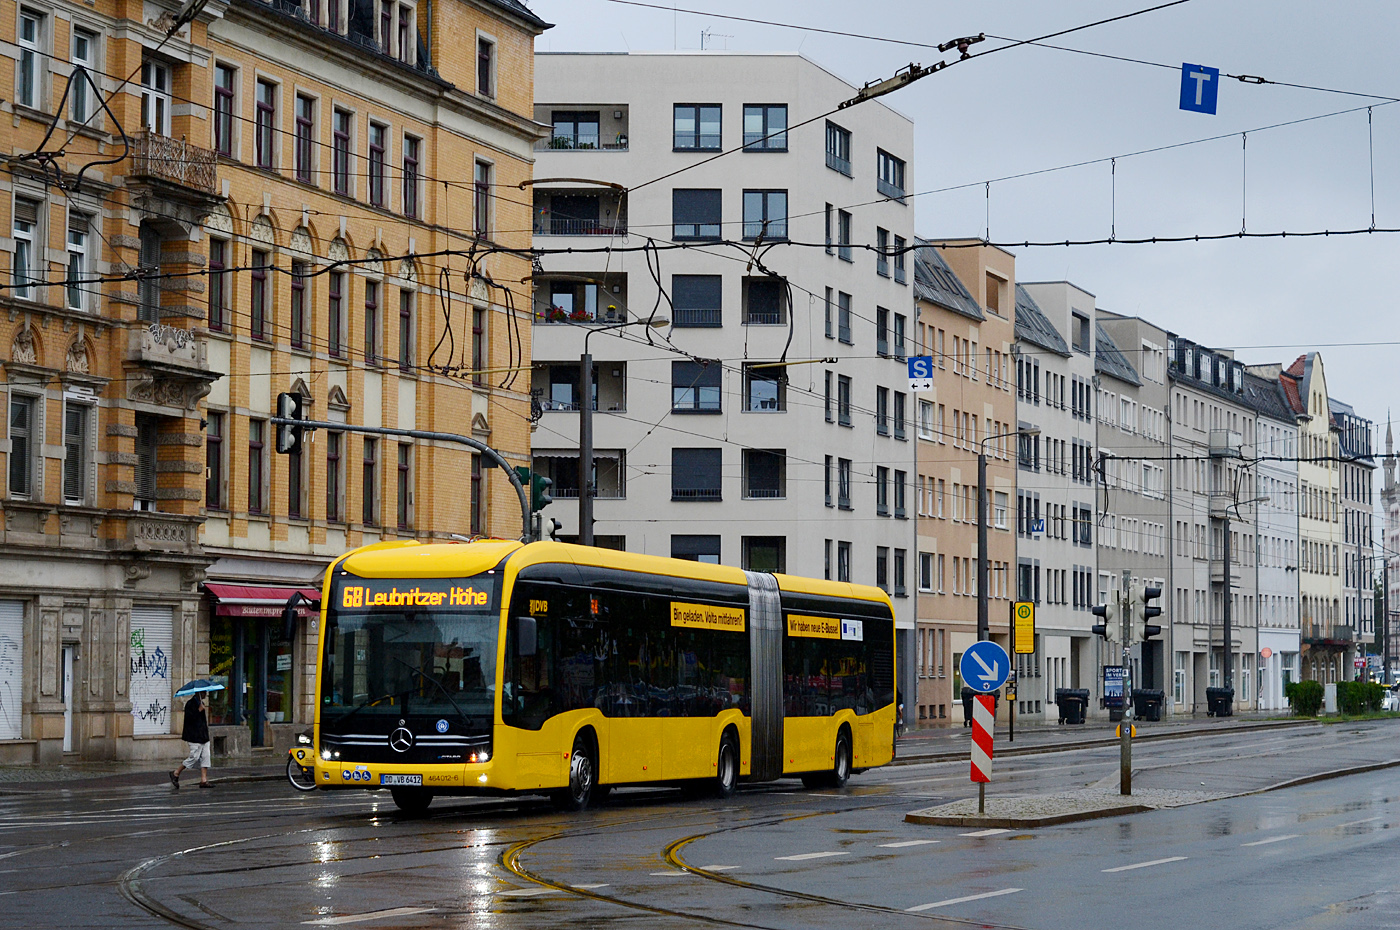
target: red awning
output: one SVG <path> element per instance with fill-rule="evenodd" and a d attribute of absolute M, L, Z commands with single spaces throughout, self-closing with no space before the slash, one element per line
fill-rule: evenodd
<path fill-rule="evenodd" d="M 277 587 L 206 582 L 201 586 L 216 599 L 215 614 L 225 616 L 260 618 L 281 618 L 287 599 L 298 591 L 311 602 L 319 603 L 321 596 L 320 589 L 307 587 Z M 302 606 L 298 612 L 304 617 L 312 616 L 313 610 Z"/>

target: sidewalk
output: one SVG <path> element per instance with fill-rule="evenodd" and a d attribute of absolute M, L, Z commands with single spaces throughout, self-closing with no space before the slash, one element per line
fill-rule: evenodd
<path fill-rule="evenodd" d="M 162 786 L 169 790 L 168 774 L 181 762 L 173 757 L 166 766 L 154 761 L 121 762 L 117 761 L 64 763 L 57 765 L 0 765 L 0 795 L 41 791 Z M 269 752 L 258 752 L 252 760 L 215 758 L 210 769 L 210 782 L 220 783 L 278 779 L 285 777 L 286 754 Z M 181 776 L 182 788 L 196 789 L 199 778 L 198 771 L 187 771 Z"/>

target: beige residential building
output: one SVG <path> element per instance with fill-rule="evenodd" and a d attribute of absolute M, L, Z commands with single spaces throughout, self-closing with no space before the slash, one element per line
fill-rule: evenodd
<path fill-rule="evenodd" d="M 987 452 L 989 623 L 992 639 L 1008 647 L 1008 609 L 1014 590 L 1015 538 L 1011 528 L 1015 493 L 1016 436 L 1016 413 L 1014 344 L 1015 272 L 1013 256 L 999 249 L 960 241 L 915 250 L 916 354 L 934 357 L 934 390 L 917 395 L 917 472 L 918 600 L 915 657 L 917 695 L 905 698 L 906 722 L 930 725 L 961 720 L 959 664 L 963 651 L 977 640 L 977 512 L 979 447 Z"/>

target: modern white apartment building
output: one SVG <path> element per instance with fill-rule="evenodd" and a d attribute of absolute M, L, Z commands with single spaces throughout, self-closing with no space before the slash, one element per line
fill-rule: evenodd
<path fill-rule="evenodd" d="M 912 263 L 901 250 L 913 241 L 911 121 L 876 100 L 806 123 L 854 96 L 856 88 L 798 54 L 686 53 L 536 55 L 536 120 L 554 128 L 537 148 L 533 196 L 535 245 L 542 253 L 535 275 L 532 388 L 540 406 L 533 439 L 535 469 L 553 479 L 555 501 L 543 514 L 562 523 L 561 538 L 578 537 L 578 490 L 590 472 L 597 489 L 594 532 L 598 545 L 883 586 L 894 598 L 900 629 L 899 654 L 912 660 L 914 544 L 912 410 L 904 358 L 912 338 Z M 580 357 L 585 347 L 595 360 L 594 463 L 580 470 Z M 667 327 L 621 326 L 654 317 L 669 320 Z M 912 686 L 907 667 L 898 679 L 905 696 Z"/>
<path fill-rule="evenodd" d="M 1017 288 L 1016 321 L 1017 419 L 1019 429 L 1039 429 L 1039 436 L 1020 443 L 1017 473 L 1017 598 L 1037 602 L 1037 654 L 1018 657 L 1020 685 L 1018 713 L 1052 718 L 1057 715 L 1056 688 L 1088 688 L 1096 699 L 1103 641 L 1088 629 L 1096 620 L 1089 610 L 1100 601 L 1095 576 L 1096 423 L 1094 413 L 1094 295 L 1067 282 L 1026 283 Z"/>
<path fill-rule="evenodd" d="M 1283 694 L 1284 684 L 1299 680 L 1298 665 L 1300 642 L 1298 600 L 1298 506 L 1297 419 L 1287 402 L 1275 371 L 1272 378 L 1261 378 L 1252 369 L 1245 374 L 1245 397 L 1258 413 L 1256 445 L 1259 458 L 1255 470 L 1255 495 L 1258 499 L 1256 541 L 1256 579 L 1258 598 L 1258 697 L 1260 710 L 1283 710 L 1288 706 Z"/>

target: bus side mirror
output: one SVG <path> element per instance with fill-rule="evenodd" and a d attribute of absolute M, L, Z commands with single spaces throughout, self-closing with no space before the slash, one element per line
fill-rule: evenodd
<path fill-rule="evenodd" d="M 308 608 L 315 605 L 299 591 L 295 591 L 287 600 L 282 611 L 282 624 L 281 639 L 288 642 L 294 641 L 298 626 L 299 608 Z"/>
<path fill-rule="evenodd" d="M 516 632 L 517 654 L 521 657 L 531 657 L 537 654 L 537 626 L 535 617 L 526 616 L 516 617 Z"/>

